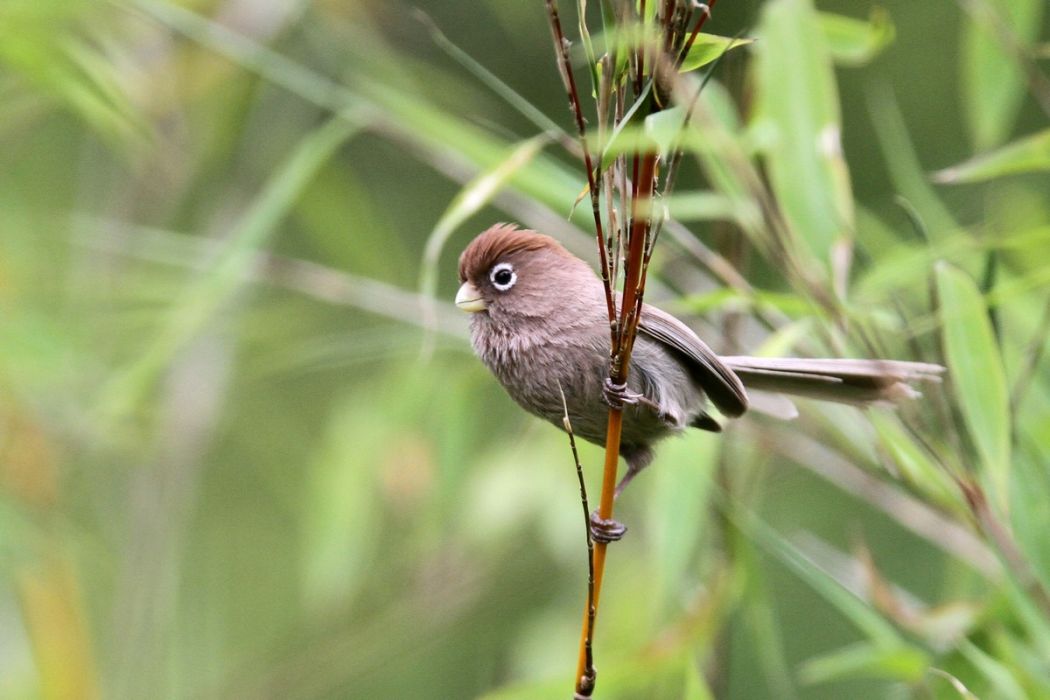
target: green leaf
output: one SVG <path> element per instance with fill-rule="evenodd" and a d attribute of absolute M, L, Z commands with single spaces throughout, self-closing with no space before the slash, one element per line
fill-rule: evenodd
<path fill-rule="evenodd" d="M 754 39 L 749 38 L 727 37 L 711 34 L 699 33 L 679 69 L 683 72 L 688 72 L 704 66 L 716 60 L 723 53 L 753 43 Z"/>
<path fill-rule="evenodd" d="M 888 647 L 882 647 L 866 642 L 861 642 L 809 660 L 800 668 L 800 677 L 803 683 L 812 684 L 861 677 L 872 677 L 914 682 L 923 676 L 930 661 L 927 655 L 915 646 L 904 644 Z"/>
<path fill-rule="evenodd" d="M 904 479 L 927 498 L 945 507 L 956 508 L 960 506 L 958 489 L 944 470 L 931 461 L 920 445 L 905 430 L 897 416 L 873 411 L 869 417 L 882 444 L 892 458 Z"/>
<path fill-rule="evenodd" d="M 150 133 L 145 119 L 127 93 L 127 79 L 111 56 L 107 55 L 94 38 L 83 36 L 82 20 L 95 14 L 105 18 L 103 3 L 95 5 L 79 0 L 61 3 L 49 0 L 38 3 L 0 3 L 0 75 L 18 76 L 30 90 L 46 96 L 80 119 L 118 148 L 141 145 L 147 141 Z"/>
<path fill-rule="evenodd" d="M 719 443 L 716 435 L 698 432 L 686 439 L 667 444 L 667 450 L 662 453 L 660 471 L 654 470 L 648 522 L 653 561 L 659 563 L 652 572 L 652 593 L 657 609 L 679 601 L 694 572 L 690 566 L 705 535 L 710 490 L 714 482 L 712 474 L 717 462 Z M 690 527 L 681 527 L 682 521 L 691 523 Z"/>
<path fill-rule="evenodd" d="M 1013 486 L 1011 504 L 1011 516 L 1014 532 L 1031 565 L 1034 572 L 1041 580 L 1044 587 L 1050 588 L 1050 541 L 1044 536 L 1050 529 L 1050 508 L 1046 508 L 1050 499 L 1050 449 L 1030 445 L 1029 454 L 1019 455 L 1013 477 Z"/>
<path fill-rule="evenodd" d="M 977 156 L 958 165 L 936 172 L 933 177 L 936 182 L 947 184 L 955 184 L 979 182 L 1015 174 L 1050 171 L 1050 128 L 1023 138 L 993 151 Z"/>
<path fill-rule="evenodd" d="M 599 146 L 603 149 L 599 163 L 599 170 L 603 171 L 611 165 L 617 156 L 632 149 L 641 147 L 638 142 L 640 137 L 637 129 L 632 128 L 631 121 L 640 108 L 647 100 L 652 86 L 651 82 L 646 84 L 642 93 L 634 102 L 610 134 L 606 143 Z"/>
<path fill-rule="evenodd" d="M 854 227 L 854 214 L 848 173 L 841 146 L 841 123 L 836 86 L 829 52 L 810 0 L 774 0 L 765 5 L 756 46 L 758 85 L 756 129 L 764 134 L 762 151 L 768 167 L 771 184 L 792 230 L 803 240 L 818 259 L 828 260 L 834 244 L 849 237 Z"/>
<path fill-rule="evenodd" d="M 950 232 L 959 228 L 952 215 L 931 186 L 920 163 L 903 117 L 893 93 L 889 88 L 883 87 L 872 90 L 867 97 L 873 127 L 894 186 L 904 200 L 915 208 L 919 214 L 931 240 L 938 241 Z"/>
<path fill-rule="evenodd" d="M 994 692 L 994 697 L 1004 698 L 1008 700 L 1025 700 L 1029 697 L 1009 669 L 1004 665 L 969 641 L 964 641 L 959 648 L 962 656 L 968 660 L 989 683 Z"/>
<path fill-rule="evenodd" d="M 868 63 L 876 57 L 895 39 L 896 29 L 884 8 L 873 7 L 868 21 L 830 13 L 819 13 L 819 24 L 833 59 L 838 64 L 848 66 L 860 66 Z"/>
<path fill-rule="evenodd" d="M 644 121 L 644 131 L 646 136 L 657 144 L 660 155 L 665 155 L 671 151 L 676 142 L 680 140 L 687 112 L 685 106 L 678 106 L 660 111 L 646 117 Z"/>
<path fill-rule="evenodd" d="M 975 282 L 964 272 L 944 262 L 936 264 L 936 281 L 941 317 L 943 340 L 952 386 L 967 427 L 981 460 L 982 472 L 995 503 L 1006 513 L 1009 496 L 1010 470 L 1010 407 L 1004 368 L 985 302 Z"/>
<path fill-rule="evenodd" d="M 768 688 L 781 700 L 793 700 L 797 698 L 796 685 L 791 666 L 786 657 L 784 633 L 774 602 L 775 592 L 769 581 L 768 572 L 762 567 L 759 549 L 742 533 L 735 530 L 728 533 L 733 539 L 732 547 L 736 553 L 736 566 L 742 572 L 740 576 L 744 581 L 744 596 L 749 602 L 738 611 L 750 636 L 750 643 L 759 661 Z"/>
<path fill-rule="evenodd" d="M 733 504 L 729 513 L 732 520 L 749 538 L 777 559 L 845 617 L 878 648 L 897 649 L 904 645 L 902 637 L 893 625 L 867 603 L 845 588 L 796 547 L 752 512 L 739 505 Z"/>
<path fill-rule="evenodd" d="M 301 570 L 304 601 L 307 606 L 319 611 L 345 605 L 359 589 L 376 551 L 379 537 L 376 532 L 379 506 L 376 496 L 377 470 L 349 468 L 350 464 L 371 452 L 380 453 L 378 446 L 404 444 L 404 434 L 392 439 L 390 425 L 377 418 L 381 413 L 351 400 L 334 410 L 322 441 L 304 477 L 307 483 L 308 505 L 305 509 Z"/>
<path fill-rule="evenodd" d="M 964 105 L 972 141 L 977 150 L 985 150 L 1001 143 L 1009 134 L 1024 99 L 1026 86 L 1025 69 L 1018 55 L 1032 48 L 1038 38 L 1046 0 L 998 0 L 994 2 L 963 3 L 970 13 L 970 20 L 963 25 L 961 64 Z"/>
<path fill-rule="evenodd" d="M 709 191 L 685 191 L 665 197 L 662 201 L 668 208 L 672 217 L 679 221 L 701 221 L 722 220 L 731 221 L 736 219 L 736 212 L 732 200 L 720 193 Z"/>
<path fill-rule="evenodd" d="M 539 128 L 553 134 L 566 134 L 565 130 L 496 75 L 479 61 L 462 49 L 448 38 L 429 17 L 420 13 L 434 43 L 507 103 Z M 588 45 L 588 57 L 593 55 Z"/>
<path fill-rule="evenodd" d="M 683 671 L 685 675 L 684 686 L 682 690 L 682 696 L 683 700 L 714 700 L 714 696 L 702 674 L 700 665 L 692 661 L 691 657 L 686 657 L 683 663 Z"/>

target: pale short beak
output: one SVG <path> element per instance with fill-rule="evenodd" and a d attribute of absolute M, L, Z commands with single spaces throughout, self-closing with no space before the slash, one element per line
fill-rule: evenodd
<path fill-rule="evenodd" d="M 472 313 L 483 311 L 487 308 L 485 301 L 481 298 L 481 294 L 471 282 L 468 281 L 463 283 L 459 289 L 455 298 L 455 303 L 457 307 L 464 311 Z"/>

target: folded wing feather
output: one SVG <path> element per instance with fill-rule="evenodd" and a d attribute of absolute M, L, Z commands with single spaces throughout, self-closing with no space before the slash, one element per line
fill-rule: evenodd
<path fill-rule="evenodd" d="M 638 330 L 684 356 L 691 374 L 722 414 L 733 417 L 742 415 L 748 408 L 747 393 L 740 379 L 690 328 L 670 314 L 646 304 L 642 309 Z"/>

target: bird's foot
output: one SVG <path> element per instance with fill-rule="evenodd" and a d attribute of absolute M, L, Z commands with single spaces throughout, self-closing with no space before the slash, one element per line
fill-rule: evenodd
<path fill-rule="evenodd" d="M 626 383 L 620 384 L 615 384 L 611 378 L 607 377 L 603 381 L 602 396 L 605 403 L 610 407 L 616 409 L 621 409 L 626 405 L 633 405 L 637 404 L 644 398 L 642 394 L 635 392 L 629 390 Z"/>
<path fill-rule="evenodd" d="M 598 511 L 593 511 L 590 516 L 590 531 L 592 539 L 597 542 L 606 543 L 614 542 L 619 540 L 624 536 L 627 531 L 627 527 L 621 523 L 613 519 L 605 519 L 600 517 Z"/>
<path fill-rule="evenodd" d="M 591 666 L 579 679 L 577 685 L 577 689 L 573 696 L 574 700 L 589 700 L 592 696 L 593 691 L 596 683 L 596 670 Z"/>

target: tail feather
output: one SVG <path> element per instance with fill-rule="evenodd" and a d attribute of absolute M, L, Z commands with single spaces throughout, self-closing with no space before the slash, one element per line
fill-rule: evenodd
<path fill-rule="evenodd" d="M 940 381 L 940 375 L 945 368 L 935 364 L 887 360 L 772 358 L 732 356 L 720 358 L 742 381 L 746 388 L 858 405 L 893 402 L 921 395 L 909 384 L 922 381 Z"/>

